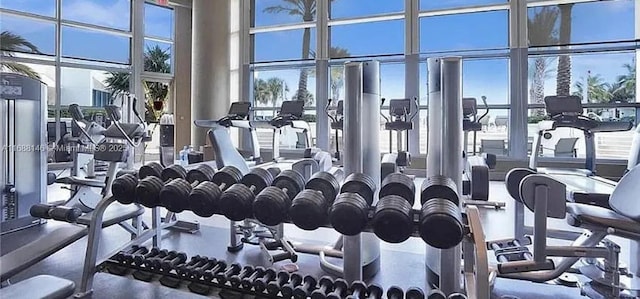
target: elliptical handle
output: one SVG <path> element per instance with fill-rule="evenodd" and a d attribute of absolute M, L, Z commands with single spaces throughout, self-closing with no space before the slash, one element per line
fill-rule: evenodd
<path fill-rule="evenodd" d="M 386 98 L 381 98 L 380 113 L 380 115 L 384 118 L 386 123 L 390 122 L 389 118 L 382 113 L 382 107 L 383 107 L 386 100 Z"/>
<path fill-rule="evenodd" d="M 484 96 L 481 96 L 482 101 L 484 106 L 485 111 L 486 112 L 475 121 L 478 122 L 489 114 L 489 106 L 486 100 L 486 96 L 482 95 Z"/>

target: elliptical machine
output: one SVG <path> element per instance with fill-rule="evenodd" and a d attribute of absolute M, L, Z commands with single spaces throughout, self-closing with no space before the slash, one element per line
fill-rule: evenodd
<path fill-rule="evenodd" d="M 384 155 L 382 159 L 383 169 L 382 178 L 386 177 L 388 171 L 396 172 L 389 168 L 386 171 L 384 165 L 390 165 L 394 162 L 398 172 L 403 172 L 406 166 L 410 166 L 411 160 L 410 153 L 408 152 L 409 144 L 408 131 L 413 130 L 413 125 L 412 120 L 418 113 L 417 109 L 412 115 L 411 106 L 412 99 L 391 99 L 389 102 L 389 118 L 380 112 L 380 114 L 385 120 L 385 130 L 390 131 L 389 138 L 389 142 L 390 152 Z M 397 152 L 393 153 L 393 134 L 394 130 L 397 134 L 396 146 Z M 382 98 L 381 105 L 381 109 L 387 99 Z M 413 101 L 417 104 L 417 98 L 414 98 Z"/>
<path fill-rule="evenodd" d="M 481 116 L 478 116 L 477 98 L 463 98 L 463 115 L 464 149 L 463 154 L 464 158 L 463 181 L 463 194 L 470 196 L 470 199 L 465 201 L 464 205 L 471 205 L 492 207 L 496 209 L 504 208 L 505 202 L 498 202 L 488 201 L 489 197 L 489 170 L 495 168 L 496 162 L 496 155 L 484 153 L 477 156 L 477 132 L 482 130 L 482 125 L 481 120 L 486 117 L 489 113 L 488 105 L 486 101 L 486 96 L 481 97 L 485 111 Z M 469 136 L 469 132 L 473 132 L 473 147 L 472 154 L 467 153 L 467 148 Z"/>
<path fill-rule="evenodd" d="M 334 130 L 335 134 L 335 152 L 333 156 L 334 161 L 341 161 L 341 155 L 339 146 L 340 138 L 339 133 L 343 128 L 344 110 L 343 101 L 341 100 L 338 101 L 335 109 L 331 109 L 330 106 L 333 99 L 328 99 L 327 105 L 325 108 L 325 112 L 331 121 L 330 125 L 332 130 Z M 331 113 L 332 110 L 335 110 L 335 113 Z"/>

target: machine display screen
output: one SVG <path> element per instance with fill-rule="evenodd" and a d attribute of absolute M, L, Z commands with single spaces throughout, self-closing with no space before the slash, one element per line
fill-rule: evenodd
<path fill-rule="evenodd" d="M 236 115 L 244 117 L 248 115 L 249 114 L 250 106 L 251 106 L 250 102 L 233 102 L 231 106 L 229 112 L 230 115 Z"/>
<path fill-rule="evenodd" d="M 411 100 L 409 99 L 391 99 L 389 103 L 389 110 L 391 115 L 394 116 L 402 116 L 406 114 L 410 114 L 411 108 L 410 109 L 411 104 Z"/>
<path fill-rule="evenodd" d="M 281 108 L 280 115 L 291 115 L 295 116 L 299 118 L 302 118 L 303 113 L 304 101 L 285 101 L 284 103 L 283 101 Z"/>

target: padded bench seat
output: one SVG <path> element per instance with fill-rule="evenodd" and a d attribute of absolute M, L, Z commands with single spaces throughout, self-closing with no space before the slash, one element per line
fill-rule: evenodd
<path fill-rule="evenodd" d="M 139 216 L 143 214 L 145 210 L 144 207 L 139 206 L 131 204 L 132 205 L 124 205 L 117 202 L 114 202 L 106 208 L 103 218 L 103 228 L 128 220 L 136 216 Z M 77 222 L 78 224 L 89 225 L 91 221 L 92 213 L 94 212 L 90 212 L 84 214 L 78 218 Z"/>
<path fill-rule="evenodd" d="M 593 225 L 601 227 L 605 229 L 609 227 L 620 230 L 626 231 L 640 235 L 640 223 L 619 214 L 612 210 L 596 206 L 584 204 L 572 203 L 567 203 L 567 212 L 568 216 L 567 220 L 570 225 L 580 227 L 583 225 Z"/>
<path fill-rule="evenodd" d="M 73 185 L 80 185 L 84 186 L 100 188 L 104 188 L 105 187 L 105 183 L 104 182 L 100 180 L 81 178 L 82 177 L 68 176 L 70 177 L 65 177 L 56 179 L 56 183 L 66 184 Z"/>
<path fill-rule="evenodd" d="M 38 275 L 11 285 L 4 288 L 0 289 L 0 298 L 36 298 L 51 299 L 66 298 L 74 294 L 75 287 L 75 283 L 69 280 L 49 275 Z"/>

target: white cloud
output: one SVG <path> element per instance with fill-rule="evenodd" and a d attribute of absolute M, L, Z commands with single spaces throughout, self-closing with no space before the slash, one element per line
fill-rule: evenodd
<path fill-rule="evenodd" d="M 103 1 L 76 0 L 72 1 L 68 0 L 63 2 L 62 12 L 63 18 L 83 22 L 105 26 L 118 28 L 129 27 L 130 18 L 126 18 L 126 16 L 130 16 L 131 4 L 129 0 Z"/>

